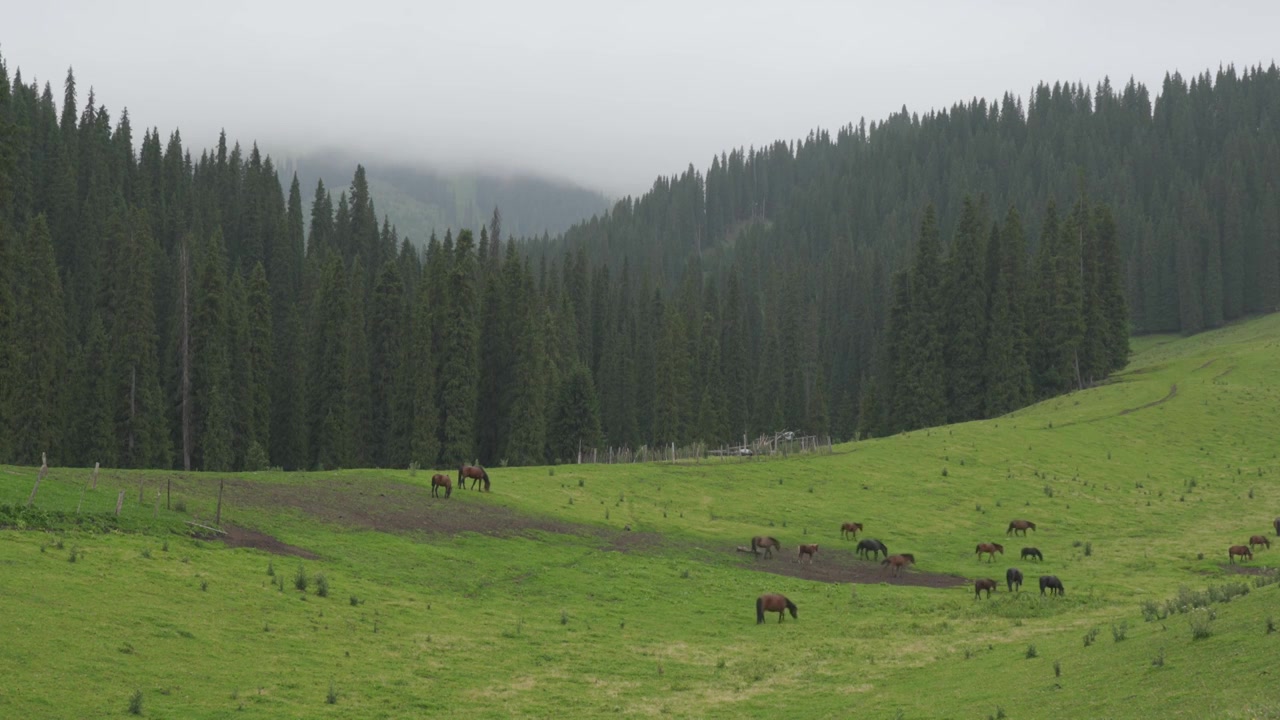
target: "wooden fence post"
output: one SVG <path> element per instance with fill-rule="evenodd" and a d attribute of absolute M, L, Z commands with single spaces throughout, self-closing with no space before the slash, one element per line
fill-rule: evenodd
<path fill-rule="evenodd" d="M 119 517 L 122 509 L 125 492 L 124 490 L 119 490 L 118 497 L 115 512 L 116 517 Z"/>
<path fill-rule="evenodd" d="M 38 473 L 37 479 L 30 494 L 26 507 L 30 508 L 32 505 L 36 496 L 40 483 L 48 473 L 47 458 L 47 454 L 42 451 L 42 465 Z"/>
<path fill-rule="evenodd" d="M 220 527 L 220 517 L 224 484 L 224 480 L 220 480 L 215 520 L 215 525 Z"/>
<path fill-rule="evenodd" d="M 92 473 L 92 489 L 96 489 L 98 481 L 98 477 L 100 465 L 97 461 L 95 464 L 94 469 Z"/>
<path fill-rule="evenodd" d="M 83 503 L 85 492 L 88 488 L 88 481 L 82 487 L 82 492 L 77 506 L 76 513 L 79 514 Z"/>
<path fill-rule="evenodd" d="M 171 497 L 171 478 L 168 478 L 166 482 L 166 509 L 169 510 L 171 509 L 170 503 Z"/>
<path fill-rule="evenodd" d="M 153 520 L 158 516 L 158 506 L 161 494 L 159 490 L 157 490 L 154 503 L 153 510 Z"/>
<path fill-rule="evenodd" d="M 144 503 L 144 499 L 143 495 L 144 489 L 144 478 L 139 478 L 139 503 L 140 505 Z"/>

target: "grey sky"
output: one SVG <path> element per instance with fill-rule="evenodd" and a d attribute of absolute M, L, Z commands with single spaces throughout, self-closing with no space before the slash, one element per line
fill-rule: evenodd
<path fill-rule="evenodd" d="M 210 146 L 221 127 L 246 146 L 253 141 L 276 157 L 320 147 L 346 148 L 359 157 L 385 156 L 435 166 L 526 170 L 572 180 L 613 195 L 644 192 L 656 176 L 707 165 L 720 150 L 804 136 L 811 129 L 879 119 L 904 106 L 919 112 L 1010 90 L 1024 96 L 1040 79 L 1124 83 L 1131 75 L 1156 92 L 1167 69 L 1190 75 L 1224 64 L 1268 65 L 1276 58 L 1280 2 L 1236 2 L 1217 7 L 1187 2 L 1044 4 L 1025 2 L 714 2 L 676 1 L 394 2 L 390 0 L 192 3 L 121 1 L 9 3 L 0 15 L 0 48 L 12 72 L 53 82 L 58 100 L 67 67 L 74 66 L 82 106 L 91 85 L 114 116 L 127 106 L 138 137 L 143 126 L 180 129 L 187 144 Z"/>

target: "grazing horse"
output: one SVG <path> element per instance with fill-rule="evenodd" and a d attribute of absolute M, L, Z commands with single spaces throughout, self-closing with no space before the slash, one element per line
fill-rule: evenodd
<path fill-rule="evenodd" d="M 802 562 L 805 556 L 807 555 L 811 564 L 812 564 L 814 555 L 818 552 L 819 544 L 799 544 L 798 562 Z"/>
<path fill-rule="evenodd" d="M 1019 593 L 1024 578 L 1020 570 L 1016 568 L 1009 568 L 1006 572 L 1006 579 L 1008 586 L 1009 592 L 1014 592 L 1014 586 L 1017 585 Z"/>
<path fill-rule="evenodd" d="M 907 565 L 915 563 L 915 557 L 911 554 L 905 553 L 886 557 L 881 564 L 891 568 L 895 576 L 901 573 L 902 568 Z"/>
<path fill-rule="evenodd" d="M 1057 595 L 1061 596 L 1065 594 L 1063 586 L 1060 580 L 1056 576 L 1050 575 L 1045 576 L 1040 576 L 1039 581 L 1041 595 L 1045 595 L 1045 590 L 1049 589 L 1050 596 Z"/>
<path fill-rule="evenodd" d="M 1033 557 L 1038 560 L 1043 560 L 1041 552 L 1036 547 L 1024 547 L 1021 551 L 1021 559 L 1026 559 L 1030 557 Z"/>
<path fill-rule="evenodd" d="M 995 543 L 981 543 L 976 546 L 975 552 L 979 557 L 983 554 L 989 554 L 989 562 L 994 561 L 994 554 L 997 552 L 1003 554 L 1003 546 Z"/>
<path fill-rule="evenodd" d="M 450 477 L 443 474 L 435 474 L 432 478 L 432 484 L 431 495 L 434 497 L 439 497 L 439 490 L 441 487 L 445 488 L 445 499 L 450 497 L 453 485 Z"/>
<path fill-rule="evenodd" d="M 997 590 L 998 586 L 997 581 L 990 579 L 979 579 L 974 582 L 975 592 L 975 600 L 980 598 L 982 590 L 986 590 L 988 599 L 989 599 L 991 592 Z"/>
<path fill-rule="evenodd" d="M 851 534 L 853 539 L 857 539 L 857 532 L 863 529 L 862 523 L 852 522 L 846 522 L 841 525 L 842 540 Z"/>
<path fill-rule="evenodd" d="M 1034 531 L 1036 530 L 1036 524 L 1033 522 L 1025 520 L 1014 520 L 1009 523 L 1006 535 L 1015 534 L 1020 530 L 1024 537 L 1028 528 Z"/>
<path fill-rule="evenodd" d="M 486 470 L 483 467 L 466 465 L 459 466 L 458 477 L 458 484 L 461 489 L 465 489 L 465 478 L 470 478 L 473 480 L 471 489 L 475 489 L 478 484 L 482 482 L 484 491 L 489 491 L 490 487 L 490 480 Z"/>
<path fill-rule="evenodd" d="M 794 619 L 798 619 L 797 606 L 783 595 L 779 594 L 763 594 L 758 597 L 756 602 L 757 616 L 757 624 L 764 623 L 764 612 L 779 612 L 779 624 L 783 621 L 784 611 L 789 611 Z"/>
<path fill-rule="evenodd" d="M 756 536 L 752 538 L 751 544 L 752 552 L 758 556 L 761 549 L 765 550 L 765 557 L 772 557 L 772 551 L 775 550 L 781 551 L 781 543 L 774 538 L 767 536 Z"/>
<path fill-rule="evenodd" d="M 1255 535 L 1250 537 L 1249 542 L 1250 549 L 1257 545 L 1265 546 L 1268 550 L 1270 547 L 1270 543 L 1269 539 L 1262 535 Z"/>
<path fill-rule="evenodd" d="M 1238 545 L 1232 546 L 1228 549 L 1229 562 L 1234 563 L 1234 557 L 1241 555 L 1242 559 L 1247 557 L 1251 561 L 1253 557 L 1251 549 L 1247 546 L 1243 545 Z"/>
<path fill-rule="evenodd" d="M 875 559 L 881 552 L 887 559 L 888 555 L 887 548 L 883 543 L 876 539 L 867 538 L 860 541 L 856 549 L 857 554 L 867 559 Z"/>

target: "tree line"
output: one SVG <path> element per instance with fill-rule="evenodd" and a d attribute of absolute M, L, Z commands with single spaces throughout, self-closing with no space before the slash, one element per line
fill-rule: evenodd
<path fill-rule="evenodd" d="M 1193 148 L 1202 163 L 1227 134 L 1247 165 L 1225 185 L 1240 190 L 1230 213 L 1204 198 L 1215 186 L 1191 164 L 1164 158 L 1180 181 L 1157 182 L 1129 167 L 1137 148 L 1166 149 L 1164 124 L 1210 133 L 1188 109 L 1166 124 L 1163 100 L 1143 116 L 1144 89 L 1131 83 L 1121 95 L 1069 85 L 1038 91 L 1026 111 L 1010 96 L 997 108 L 979 101 L 920 119 L 903 113 L 884 122 L 715 158 L 705 176 L 692 168 L 555 238 L 518 240 L 504 233 L 497 209 L 486 226 L 412 242 L 377 213 L 362 166 L 341 189 L 318 181 L 306 200 L 296 177 L 283 184 L 269 156 L 226 140 L 194 156 L 179 134 L 146 129 L 136 150 L 127 111 L 115 122 L 91 92 L 82 107 L 69 71 L 59 107 L 50 85 L 25 84 L 0 65 L 0 461 L 32 463 L 45 451 L 60 464 L 235 470 L 239 469 L 533 463 L 570 460 L 580 447 L 731 442 L 784 428 L 845 438 L 990 415 L 1099 379 L 1125 362 L 1128 327 L 1169 330 L 1168 290 L 1201 300 L 1201 324 L 1261 310 L 1271 297 L 1265 267 L 1277 224 L 1264 225 L 1275 137 L 1249 130 L 1250 116 L 1280 99 L 1275 68 L 1192 88 L 1183 104 L 1226 103 L 1239 114 Z M 1206 258 L 1209 239 L 1184 228 L 1174 237 L 1143 232 L 1152 207 L 1204 221 L 1235 217 L 1247 232 L 1214 234 L 1222 279 L 1212 283 L 1177 257 Z M 1133 272 L 1135 256 L 1175 270 L 1148 298 L 1152 275 Z M 1228 292 L 1242 264 L 1256 281 Z M 1188 207 L 1149 203 L 1197 197 Z"/>

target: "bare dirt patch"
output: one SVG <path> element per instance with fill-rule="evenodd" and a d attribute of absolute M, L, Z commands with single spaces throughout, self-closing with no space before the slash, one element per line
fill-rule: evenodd
<path fill-rule="evenodd" d="M 1275 574 L 1278 569 L 1261 566 L 1251 566 L 1240 564 L 1225 564 L 1227 565 L 1218 564 L 1221 569 L 1232 573 L 1245 575 L 1258 576 L 1265 576 Z"/>
<path fill-rule="evenodd" d="M 661 536 L 653 533 L 624 531 L 577 524 L 519 513 L 504 507 L 477 500 L 471 491 L 455 490 L 456 497 L 434 499 L 427 488 L 387 480 L 334 478 L 310 481 L 306 484 L 269 484 L 237 479 L 227 481 L 226 488 L 230 503 L 269 509 L 292 508 L 324 522 L 385 532 L 418 532 L 447 535 L 471 532 L 500 537 L 507 537 L 541 532 L 599 538 L 607 542 L 606 549 L 627 552 L 654 547 L 662 543 Z"/>
<path fill-rule="evenodd" d="M 223 525 L 224 535 L 216 537 L 229 547 L 246 547 L 282 555 L 290 555 L 310 559 L 317 559 L 318 555 L 306 549 L 284 543 L 273 536 L 257 531 L 232 525 Z"/>
<path fill-rule="evenodd" d="M 770 558 L 753 558 L 750 553 L 742 554 L 742 566 L 748 569 L 820 582 L 839 583 L 886 584 L 935 588 L 949 588 L 968 584 L 969 580 L 957 576 L 914 570 L 903 570 L 898 576 L 878 561 L 863 560 L 850 551 L 822 546 L 811 564 L 807 559 L 802 563 L 798 562 L 795 553 L 779 553 Z M 727 549 L 732 552 L 737 553 L 737 549 Z"/>

